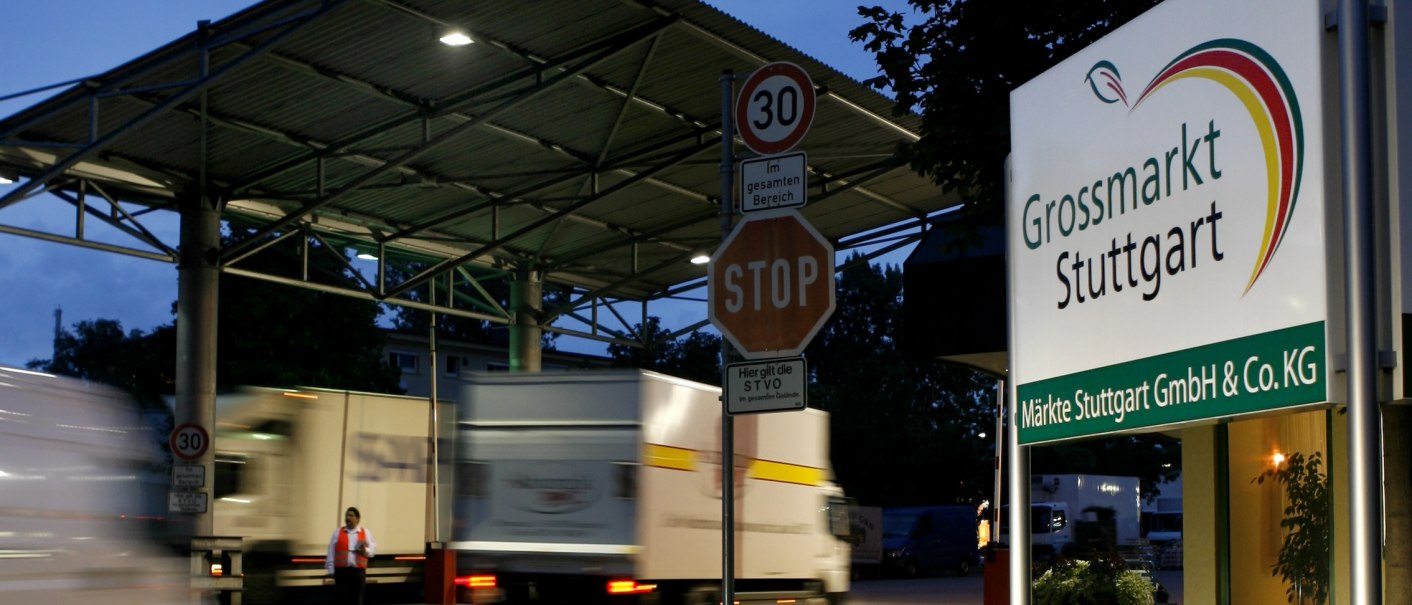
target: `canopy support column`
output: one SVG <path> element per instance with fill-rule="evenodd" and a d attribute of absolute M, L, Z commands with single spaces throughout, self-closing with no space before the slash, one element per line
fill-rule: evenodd
<path fill-rule="evenodd" d="M 212 205 L 200 199 L 188 199 L 181 203 L 180 239 L 176 333 L 175 403 L 174 420 L 177 426 L 189 423 L 202 427 L 209 437 L 214 431 L 218 291 L 219 213 Z M 211 508 L 211 480 L 200 488 L 208 504 L 206 512 L 193 515 L 193 536 L 210 536 L 213 531 Z M 205 467 L 205 478 L 214 477 L 213 450 L 208 442 L 201 457 L 192 461 Z"/>
<path fill-rule="evenodd" d="M 542 315 L 543 292 L 542 277 L 538 272 L 522 268 L 517 274 L 511 289 L 511 310 L 513 319 L 510 324 L 510 369 L 514 372 L 541 372 L 541 339 L 543 331 L 539 321 Z"/>

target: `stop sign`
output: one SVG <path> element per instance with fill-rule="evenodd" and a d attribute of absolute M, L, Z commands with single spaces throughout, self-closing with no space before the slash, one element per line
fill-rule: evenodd
<path fill-rule="evenodd" d="M 832 246 L 793 209 L 754 213 L 737 225 L 711 259 L 708 275 L 709 319 L 742 355 L 751 359 L 799 355 L 832 312 L 835 304 L 835 266 Z"/>

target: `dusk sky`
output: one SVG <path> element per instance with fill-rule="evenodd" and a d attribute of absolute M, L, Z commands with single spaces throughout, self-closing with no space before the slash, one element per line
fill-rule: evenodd
<path fill-rule="evenodd" d="M 171 321 L 177 281 L 175 265 L 0 233 L 0 365 L 23 366 L 29 359 L 50 357 L 56 308 L 61 308 L 64 327 L 98 318 L 118 319 L 126 330 L 148 330 Z M 248 0 L 15 0 L 5 3 L 7 31 L 0 39 L 0 97 L 104 72 L 193 30 L 200 19 L 218 20 L 254 3 Z M 906 9 L 905 0 L 706 0 L 710 4 L 858 80 L 876 75 L 872 55 L 847 39 L 847 32 L 861 23 L 856 6 L 880 4 L 894 10 Z M 41 197 L 0 210 L 0 225 L 71 235 L 74 213 L 69 207 Z M 705 305 L 697 303 L 649 310 L 672 329 L 705 318 Z M 177 244 L 175 215 L 144 217 L 144 224 L 172 247 Z M 62 88 L 0 103 L 0 116 L 6 116 L 59 92 Z M 103 232 L 101 222 L 86 221 L 86 235 L 93 239 L 136 248 L 126 237 Z M 600 352 L 602 348 L 575 338 L 560 338 L 560 349 Z M 889 262 L 900 263 L 906 252 L 889 255 Z M 0 185 L 0 194 L 12 186 Z"/>

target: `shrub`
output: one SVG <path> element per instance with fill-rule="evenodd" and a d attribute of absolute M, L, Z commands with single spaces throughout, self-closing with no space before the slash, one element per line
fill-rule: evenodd
<path fill-rule="evenodd" d="M 1033 605 L 1154 605 L 1154 585 L 1138 574 L 1125 568 L 1120 561 L 1102 560 L 1091 561 L 1081 560 L 1065 560 L 1059 562 L 1034 582 L 1033 589 Z"/>

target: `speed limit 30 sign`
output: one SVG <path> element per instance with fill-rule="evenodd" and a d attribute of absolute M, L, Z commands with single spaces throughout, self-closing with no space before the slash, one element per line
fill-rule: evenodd
<path fill-rule="evenodd" d="M 210 440 L 208 433 L 202 426 L 194 423 L 185 423 L 173 429 L 169 441 L 171 451 L 177 456 L 185 460 L 194 460 L 199 458 L 207 451 Z"/>
<path fill-rule="evenodd" d="M 776 62 L 765 65 L 748 76 L 737 98 L 734 118 L 741 138 L 748 148 L 761 155 L 771 155 L 787 152 L 800 142 L 807 132 L 814 116 L 816 96 L 811 79 L 802 68 L 790 62 Z"/>

